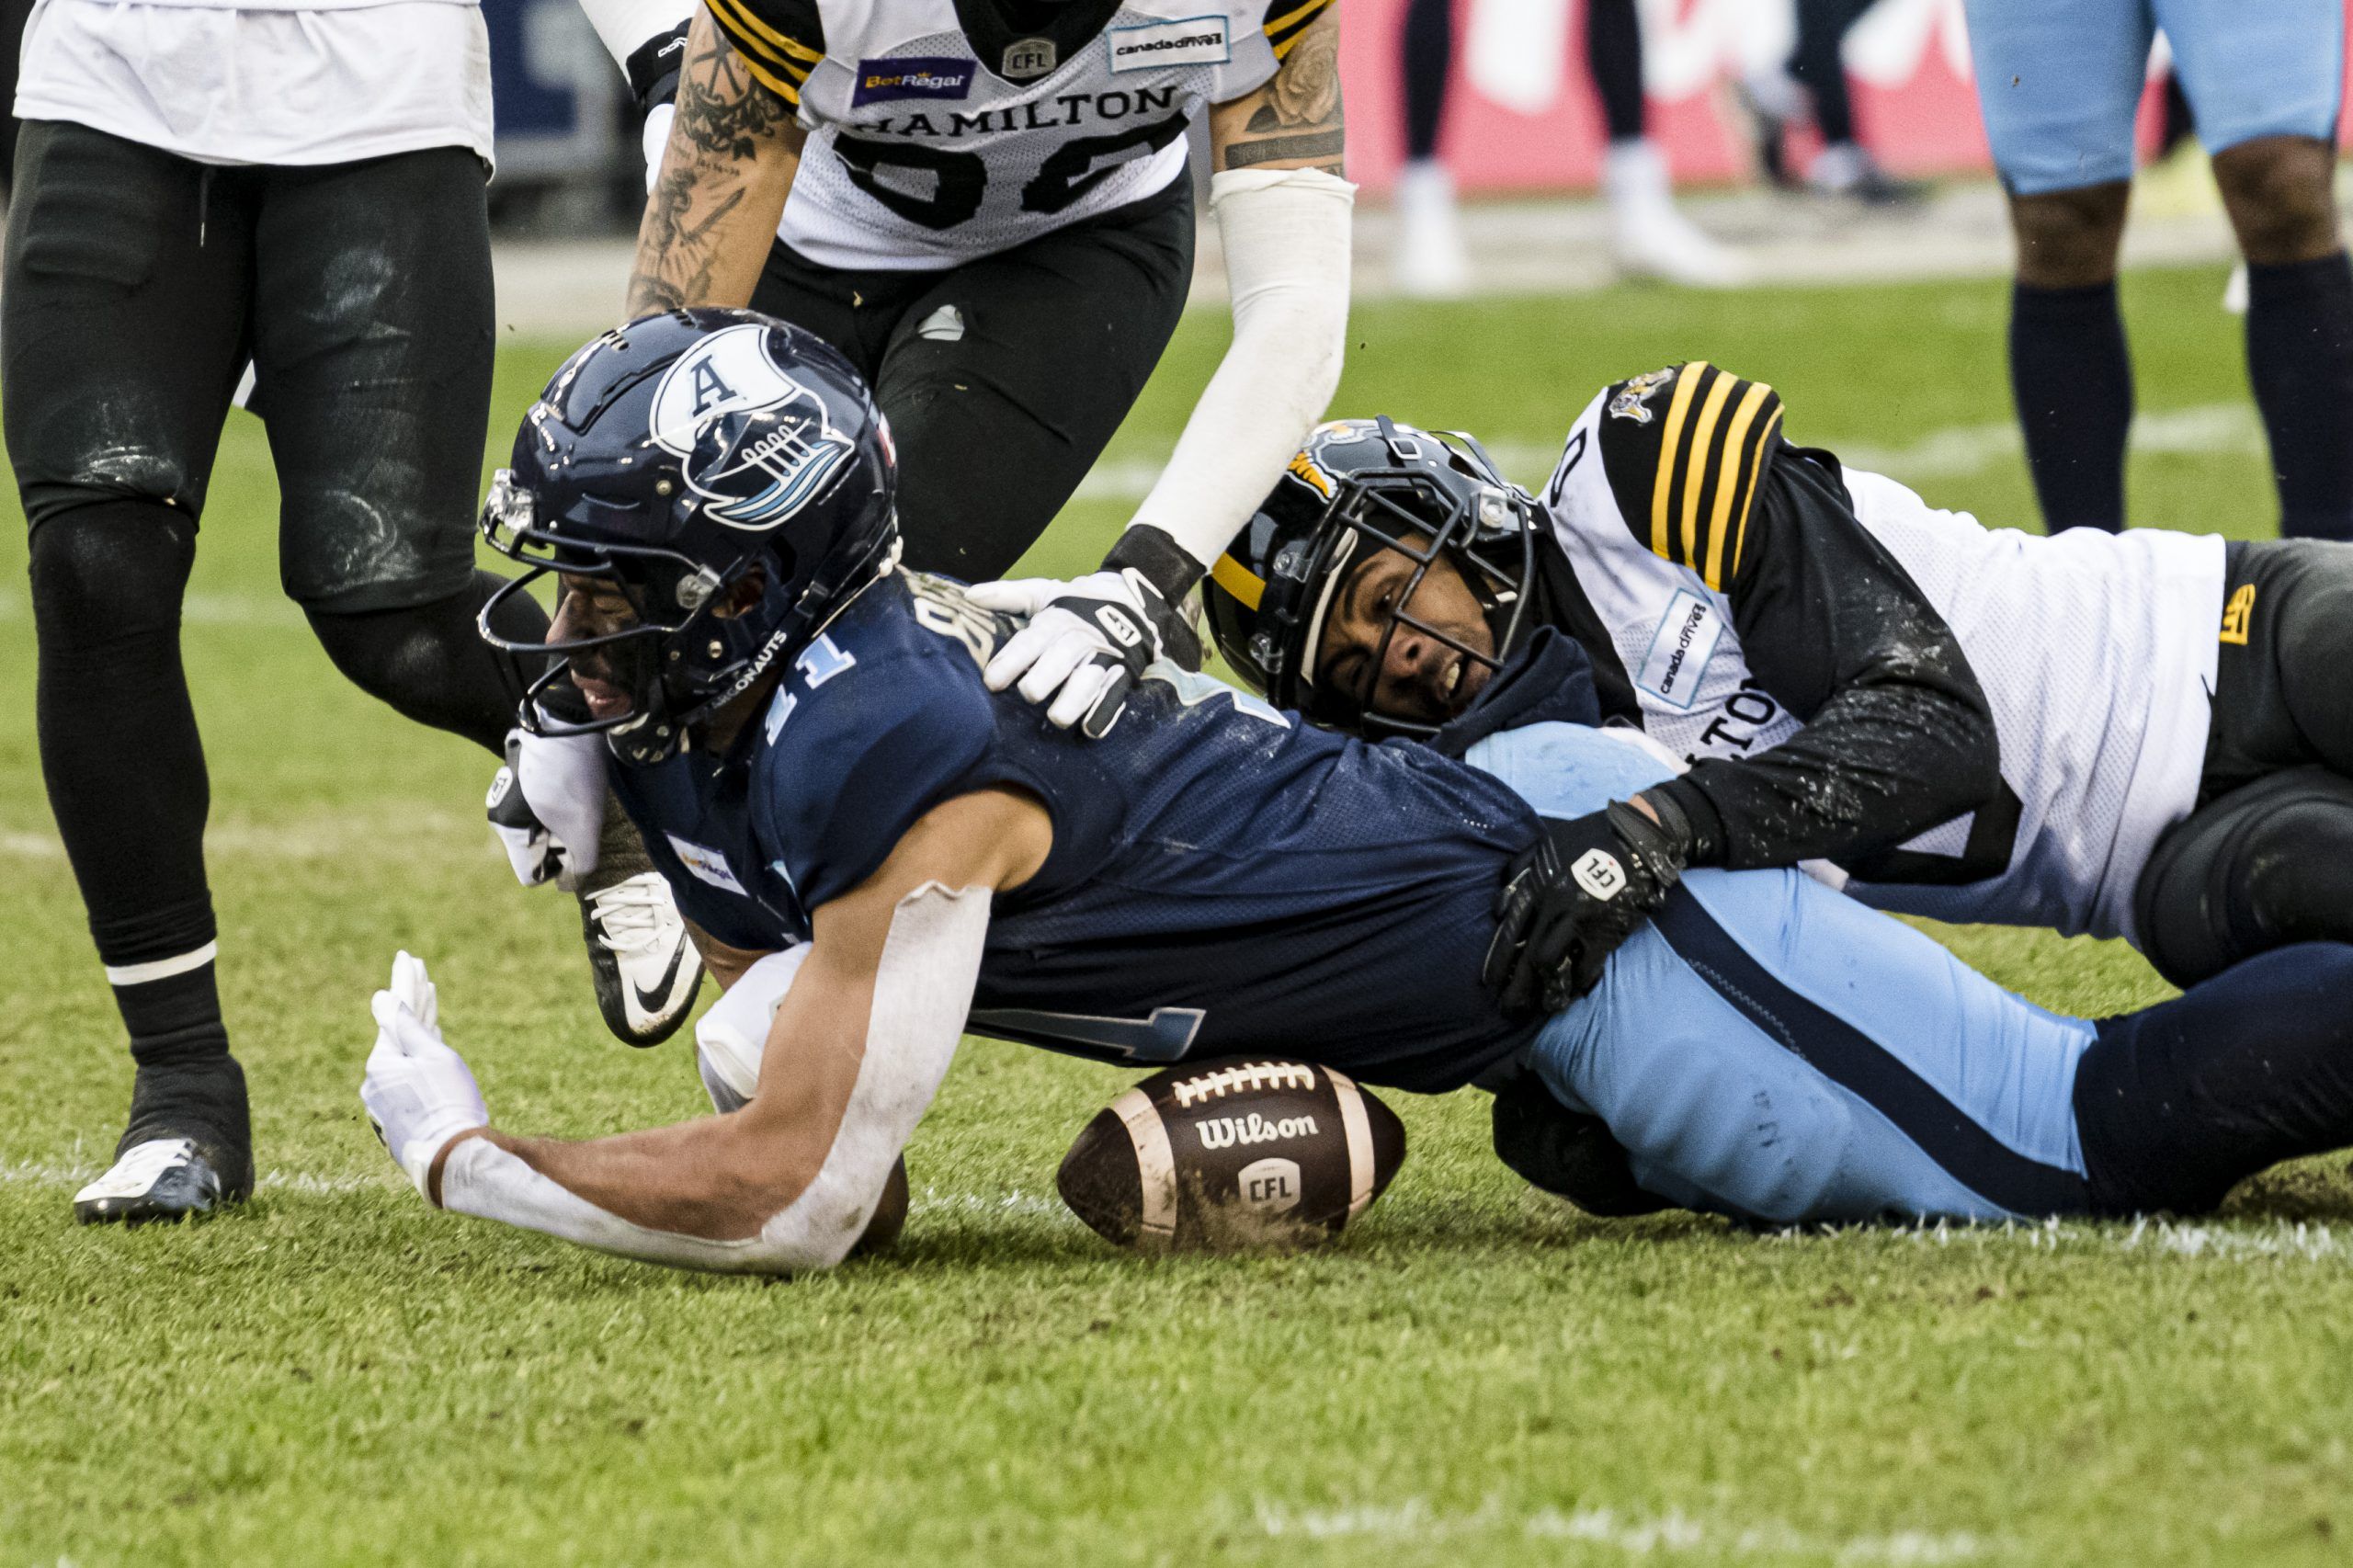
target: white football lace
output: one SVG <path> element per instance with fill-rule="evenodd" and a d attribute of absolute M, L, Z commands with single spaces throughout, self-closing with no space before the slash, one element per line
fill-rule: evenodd
<path fill-rule="evenodd" d="M 668 945 L 675 921 L 668 890 L 659 871 L 648 871 L 626 879 L 589 896 L 603 945 L 619 955 L 660 951 Z"/>
<path fill-rule="evenodd" d="M 109 1182 L 135 1183 L 141 1186 L 150 1186 L 167 1171 L 188 1161 L 193 1153 L 193 1141 L 184 1137 L 143 1142 L 124 1153 L 107 1175 Z"/>

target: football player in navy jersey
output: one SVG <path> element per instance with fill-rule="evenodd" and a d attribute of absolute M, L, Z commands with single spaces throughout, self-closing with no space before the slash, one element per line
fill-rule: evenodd
<path fill-rule="evenodd" d="M 1373 744 L 1317 728 L 1165 662 L 1154 667 L 1111 734 L 1091 741 L 1058 728 L 981 674 L 1011 626 L 948 581 L 899 569 L 884 424 L 847 362 L 801 332 L 745 312 L 692 312 L 641 320 L 575 354 L 531 411 L 485 509 L 485 532 L 563 588 L 550 644 L 506 644 L 579 688 L 591 715 L 574 736 L 610 748 L 614 788 L 661 862 L 728 994 L 698 1035 L 719 1118 L 581 1142 L 494 1131 L 468 1068 L 440 1037 L 438 1000 L 422 963 L 404 953 L 372 1006 L 380 1031 L 361 1095 L 388 1147 L 429 1201 L 654 1262 L 776 1273 L 832 1265 L 899 1222 L 899 1157 L 966 1028 L 1134 1064 L 1269 1051 L 1430 1093 L 1529 1074 L 1617 1134 L 1633 1191 L 1759 1221 L 2101 1213 L 2211 1205 L 2235 1177 L 2279 1159 L 2353 1141 L 2353 1018 L 2318 998 L 2353 980 L 2353 948 L 2314 945 L 2272 956 L 2163 1007 L 2097 1024 L 2035 1009 L 1973 974 L 1931 941 L 1793 872 L 1696 872 L 1616 957 L 1596 994 L 1551 1018 L 1511 1019 L 1481 979 L 1504 867 L 1538 836 L 1538 812 L 1573 816 L 1669 771 L 1644 745 L 1602 732 L 1574 642 L 1549 635 L 1437 744 Z"/>

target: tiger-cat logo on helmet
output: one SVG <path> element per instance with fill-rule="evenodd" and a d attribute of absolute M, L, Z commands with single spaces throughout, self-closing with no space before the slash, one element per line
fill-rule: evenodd
<path fill-rule="evenodd" d="M 747 323 L 724 328 L 696 344 L 665 371 L 654 397 L 650 432 L 657 444 L 681 459 L 684 478 L 713 520 L 744 530 L 766 530 L 786 520 L 817 494 L 854 451 L 854 443 L 831 426 L 824 401 L 778 366 L 768 349 L 769 327 Z"/>

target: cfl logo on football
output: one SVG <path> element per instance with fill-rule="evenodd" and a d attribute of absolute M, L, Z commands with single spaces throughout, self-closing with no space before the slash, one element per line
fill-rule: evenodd
<path fill-rule="evenodd" d="M 1238 1198 L 1243 1206 L 1269 1214 L 1288 1211 L 1299 1206 L 1302 1193 L 1300 1167 L 1296 1162 L 1277 1155 L 1252 1162 L 1238 1174 Z"/>
<path fill-rule="evenodd" d="M 1626 886 L 1627 877 L 1620 861 L 1606 850 L 1597 847 L 1588 850 L 1572 865 L 1571 875 L 1579 887 L 1593 898 L 1606 902 L 1611 900 Z"/>
<path fill-rule="evenodd" d="M 1303 1116 L 1270 1121 L 1256 1112 L 1243 1117 L 1224 1117 L 1203 1119 L 1194 1125 L 1202 1148 L 1215 1150 L 1301 1137 L 1313 1137 L 1319 1130 L 1313 1116 Z"/>

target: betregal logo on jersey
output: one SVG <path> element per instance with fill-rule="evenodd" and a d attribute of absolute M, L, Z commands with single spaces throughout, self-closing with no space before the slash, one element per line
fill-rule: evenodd
<path fill-rule="evenodd" d="M 852 108 L 881 102 L 919 98 L 958 100 L 968 97 L 978 64 L 974 61 L 943 57 L 911 57 L 862 60 L 858 63 Z"/>

